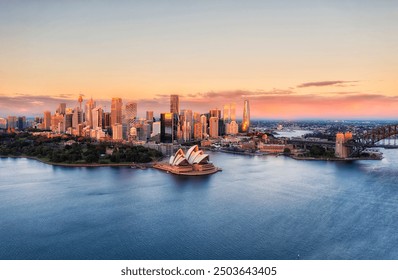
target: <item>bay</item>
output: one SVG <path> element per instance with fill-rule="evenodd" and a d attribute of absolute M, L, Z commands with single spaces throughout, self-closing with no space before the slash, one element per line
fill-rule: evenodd
<path fill-rule="evenodd" d="M 153 169 L 141 170 L 137 169 L 108 167 L 94 168 L 70 168 L 47 165 L 33 160 L 6 158 L 0 159 L 0 259 L 398 259 L 398 226 L 396 222 L 398 215 L 398 150 L 382 150 L 385 157 L 382 161 L 336 162 L 322 161 L 298 161 L 282 156 L 246 156 L 211 152 L 210 157 L 216 166 L 223 168 L 222 172 L 203 177 L 180 177 Z"/>

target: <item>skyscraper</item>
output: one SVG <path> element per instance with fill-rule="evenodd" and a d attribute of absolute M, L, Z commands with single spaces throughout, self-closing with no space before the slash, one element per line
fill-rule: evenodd
<path fill-rule="evenodd" d="M 180 122 L 182 134 L 182 138 L 185 142 L 187 141 L 191 141 L 192 137 L 193 123 L 193 115 L 192 110 L 188 109 L 183 109 L 185 110 L 181 110 L 181 115 Z"/>
<path fill-rule="evenodd" d="M 111 127 L 111 113 L 107 112 L 103 112 L 103 117 L 102 122 L 103 120 L 102 127 L 102 128 L 106 129 L 110 129 Z"/>
<path fill-rule="evenodd" d="M 96 103 L 95 102 L 92 98 L 86 102 L 85 109 L 85 119 L 86 125 L 90 127 L 91 128 L 93 128 L 93 121 L 92 110 L 96 107 Z"/>
<path fill-rule="evenodd" d="M 250 115 L 249 100 L 244 100 L 243 118 L 242 123 L 242 132 L 247 132 L 249 131 L 250 123 Z"/>
<path fill-rule="evenodd" d="M 43 130 L 50 130 L 51 128 L 51 113 L 50 111 L 46 111 L 44 112 L 43 125 Z"/>
<path fill-rule="evenodd" d="M 112 98 L 111 109 L 111 126 L 112 126 L 116 124 L 122 124 L 122 99 L 120 98 Z"/>
<path fill-rule="evenodd" d="M 103 109 L 101 107 L 97 107 L 92 110 L 92 125 L 93 129 L 95 129 L 102 128 L 103 118 Z"/>
<path fill-rule="evenodd" d="M 201 130 L 202 130 L 201 134 L 202 138 L 206 138 L 208 135 L 207 129 L 208 127 L 207 123 L 207 119 L 206 115 L 201 115 L 200 119 L 201 123 Z"/>
<path fill-rule="evenodd" d="M 74 116 L 73 112 L 68 112 L 68 109 L 65 113 L 64 118 L 64 131 L 66 131 L 71 128 L 72 128 L 73 124 L 73 114 Z"/>
<path fill-rule="evenodd" d="M 17 122 L 17 126 L 18 130 L 24 130 L 26 127 L 26 117 L 24 116 L 22 117 L 18 117 Z"/>
<path fill-rule="evenodd" d="M 163 143 L 171 143 L 175 140 L 177 139 L 177 114 L 173 113 L 162 113 L 161 116 L 161 122 L 160 141 Z"/>
<path fill-rule="evenodd" d="M 15 116 L 9 116 L 7 117 L 8 129 L 11 130 L 15 130 L 15 129 L 17 125 L 17 117 Z"/>
<path fill-rule="evenodd" d="M 66 103 L 60 103 L 57 110 L 56 109 L 56 113 L 64 115 L 62 114 L 65 114 L 66 107 Z"/>
<path fill-rule="evenodd" d="M 118 141 L 123 140 L 123 125 L 121 123 L 117 123 L 119 124 L 112 125 L 112 130 L 113 136 L 112 134 L 112 139 Z"/>
<path fill-rule="evenodd" d="M 221 110 L 217 109 L 212 109 L 209 111 L 210 117 L 218 117 L 216 118 L 221 119 Z"/>
<path fill-rule="evenodd" d="M 230 103 L 230 121 L 236 121 L 236 103 L 232 102 L 234 103 Z"/>
<path fill-rule="evenodd" d="M 54 132 L 61 133 L 65 132 L 64 127 L 65 127 L 64 120 L 64 115 L 60 114 L 57 113 L 57 114 L 51 116 L 51 130 Z"/>
<path fill-rule="evenodd" d="M 80 107 L 81 106 L 77 107 L 73 110 L 72 124 L 72 126 L 74 129 L 78 129 L 79 124 L 82 124 L 83 120 L 83 112 L 81 111 Z"/>
<path fill-rule="evenodd" d="M 155 122 L 154 121 L 153 126 L 151 137 L 158 135 L 160 135 L 161 129 L 161 122 Z"/>
<path fill-rule="evenodd" d="M 223 119 L 224 123 L 228 123 L 230 120 L 230 104 L 225 104 L 223 107 Z"/>
<path fill-rule="evenodd" d="M 211 138 L 217 138 L 219 135 L 219 118 L 217 117 L 210 117 L 209 122 L 209 134 Z"/>
<path fill-rule="evenodd" d="M 153 115 L 154 117 L 153 111 L 146 111 L 146 120 L 149 121 L 153 121 Z"/>
<path fill-rule="evenodd" d="M 179 105 L 179 95 L 170 95 L 170 112 L 175 114 L 179 115 L 180 110 Z"/>
<path fill-rule="evenodd" d="M 125 119 L 127 127 L 126 126 L 127 140 L 129 137 L 131 128 L 132 128 L 136 120 L 137 116 L 137 103 L 133 102 L 128 102 L 125 108 Z"/>
<path fill-rule="evenodd" d="M 137 103 L 133 102 L 128 102 L 126 106 L 126 119 L 128 120 L 132 119 L 136 119 L 137 117 Z"/>

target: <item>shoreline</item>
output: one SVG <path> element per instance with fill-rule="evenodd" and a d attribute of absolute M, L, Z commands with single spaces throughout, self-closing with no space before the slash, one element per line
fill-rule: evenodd
<path fill-rule="evenodd" d="M 318 158 L 310 157 L 306 157 L 288 156 L 291 158 L 295 160 L 300 160 L 317 161 L 351 161 L 368 160 L 382 160 L 382 158 Z"/>
<path fill-rule="evenodd" d="M 87 163 L 57 163 L 46 161 L 36 157 L 28 156 L 0 156 L 0 158 L 23 158 L 35 160 L 45 164 L 56 166 L 67 167 L 132 167 L 142 169 L 152 167 L 155 162 L 153 161 L 149 163 L 107 163 L 103 164 L 99 163 L 91 163 L 93 164 Z"/>

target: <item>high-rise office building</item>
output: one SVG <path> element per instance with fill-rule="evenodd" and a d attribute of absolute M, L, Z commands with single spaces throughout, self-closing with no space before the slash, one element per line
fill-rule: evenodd
<path fill-rule="evenodd" d="M 211 138 L 217 138 L 219 135 L 219 118 L 217 117 L 210 117 L 209 122 L 209 134 Z"/>
<path fill-rule="evenodd" d="M 100 106 L 95 108 L 92 111 L 92 127 L 93 129 L 97 129 L 102 128 L 103 118 L 103 110 Z"/>
<path fill-rule="evenodd" d="M 26 117 L 24 116 L 20 117 L 17 118 L 17 123 L 16 125 L 18 129 L 19 130 L 23 130 L 25 129 L 27 124 L 26 121 Z"/>
<path fill-rule="evenodd" d="M 154 111 L 146 111 L 146 121 L 149 126 L 150 134 L 152 134 L 153 130 L 154 117 L 153 112 Z"/>
<path fill-rule="evenodd" d="M 96 107 L 96 103 L 91 97 L 90 100 L 87 101 L 85 107 L 85 119 L 86 125 L 90 127 L 91 128 L 93 128 L 93 121 L 92 110 Z"/>
<path fill-rule="evenodd" d="M 75 130 L 76 129 L 80 126 L 78 125 L 83 123 L 83 113 L 80 107 L 76 107 L 73 111 L 72 126 Z"/>
<path fill-rule="evenodd" d="M 103 117 L 102 121 L 103 119 L 102 127 L 105 129 L 110 129 L 111 127 L 111 113 L 107 112 L 103 112 Z"/>
<path fill-rule="evenodd" d="M 179 95 L 170 95 L 170 112 L 175 114 L 179 115 L 180 111 L 179 104 Z"/>
<path fill-rule="evenodd" d="M 125 117 L 127 140 L 129 137 L 131 128 L 132 128 L 137 118 L 137 103 L 134 102 L 130 102 L 126 104 L 125 111 Z"/>
<path fill-rule="evenodd" d="M 154 112 L 152 111 L 146 111 L 146 120 L 149 121 L 153 121 L 154 116 Z"/>
<path fill-rule="evenodd" d="M 44 112 L 43 125 L 43 130 L 50 130 L 51 128 L 51 113 L 50 111 L 46 111 Z"/>
<path fill-rule="evenodd" d="M 223 107 L 223 119 L 224 123 L 228 123 L 230 120 L 230 104 L 225 104 Z"/>
<path fill-rule="evenodd" d="M 203 138 L 202 128 L 202 124 L 200 122 L 198 123 L 194 123 L 193 136 L 195 140 L 199 140 Z"/>
<path fill-rule="evenodd" d="M 206 115 L 201 115 L 200 119 L 201 121 L 201 127 L 202 133 L 201 131 L 202 137 L 202 138 L 206 138 L 208 135 L 208 128 L 207 119 Z"/>
<path fill-rule="evenodd" d="M 247 132 L 249 131 L 250 123 L 250 115 L 249 100 L 244 100 L 243 116 L 242 125 L 242 132 Z"/>
<path fill-rule="evenodd" d="M 236 121 L 236 103 L 228 103 L 230 104 L 225 104 L 223 107 L 223 119 L 224 123 L 230 122 L 232 121 Z"/>
<path fill-rule="evenodd" d="M 216 117 L 218 120 L 218 136 L 224 135 L 225 133 L 225 127 L 223 119 L 221 117 L 221 110 L 217 109 L 211 109 L 209 112 L 209 123 L 211 117 Z M 209 129 L 210 127 L 210 122 L 209 124 Z"/>
<path fill-rule="evenodd" d="M 160 141 L 163 143 L 173 143 L 175 139 L 176 141 L 177 139 L 177 122 L 178 124 L 177 114 L 173 113 L 162 113 L 161 116 L 161 122 Z"/>
<path fill-rule="evenodd" d="M 200 115 L 201 117 L 200 113 L 196 112 L 194 112 L 193 115 L 193 138 L 196 139 L 202 139 L 202 133 Z"/>
<path fill-rule="evenodd" d="M 15 116 L 8 116 L 7 119 L 8 127 L 7 125 L 8 129 L 13 130 L 16 128 L 17 124 L 17 117 Z"/>
<path fill-rule="evenodd" d="M 232 102 L 231 104 L 230 102 L 230 121 L 236 121 L 236 103 Z"/>
<path fill-rule="evenodd" d="M 152 131 L 151 136 L 152 137 L 159 135 L 161 132 L 161 122 L 154 122 L 152 127 Z"/>
<path fill-rule="evenodd" d="M 111 126 L 112 126 L 116 124 L 122 124 L 122 99 L 120 98 L 112 98 L 111 109 Z"/>
<path fill-rule="evenodd" d="M 61 133 L 65 132 L 64 127 L 65 129 L 64 119 L 64 115 L 57 113 L 56 114 L 51 116 L 51 129 L 52 131 L 57 133 Z"/>
<path fill-rule="evenodd" d="M 71 128 L 73 127 L 73 116 L 74 114 L 70 112 L 66 111 L 65 115 L 64 116 L 64 127 L 65 125 L 64 130 L 66 131 Z"/>
<path fill-rule="evenodd" d="M 180 124 L 181 128 L 182 136 L 183 141 L 187 142 L 192 140 L 193 124 L 193 115 L 192 110 L 188 109 L 183 109 L 185 110 L 181 110 Z"/>
<path fill-rule="evenodd" d="M 112 125 L 112 139 L 118 141 L 123 140 L 123 125 L 121 124 L 114 124 L 116 125 Z"/>
<path fill-rule="evenodd" d="M 56 109 L 56 113 L 64 115 L 62 114 L 65 114 L 66 110 L 65 112 L 66 108 L 66 103 L 60 103 L 57 110 Z"/>
<path fill-rule="evenodd" d="M 126 105 L 126 107 L 125 116 L 127 120 L 133 120 L 137 118 L 137 103 L 135 102 L 128 102 Z"/>
<path fill-rule="evenodd" d="M 179 139 L 182 139 L 182 133 L 180 127 L 180 112 L 179 95 L 170 95 L 170 113 L 174 114 L 173 115 L 173 139 L 172 141 Z"/>
<path fill-rule="evenodd" d="M 221 119 L 221 110 L 217 109 L 211 109 L 209 112 L 210 117 L 218 117 L 216 118 Z"/>

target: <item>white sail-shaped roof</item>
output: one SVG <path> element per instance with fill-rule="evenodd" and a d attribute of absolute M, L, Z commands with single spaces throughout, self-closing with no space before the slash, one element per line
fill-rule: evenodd
<path fill-rule="evenodd" d="M 204 154 L 202 150 L 199 150 L 198 145 L 193 145 L 188 151 L 186 155 L 186 157 L 189 163 L 192 164 L 197 164 L 203 162 L 206 158 L 208 161 L 209 156 L 206 154 Z"/>
<path fill-rule="evenodd" d="M 209 156 L 208 154 L 204 154 L 202 150 L 199 150 L 198 145 L 194 145 L 188 150 L 186 154 L 185 155 L 182 149 L 178 150 L 175 155 L 170 157 L 170 159 L 169 163 L 172 165 L 176 166 L 184 164 L 196 164 L 205 163 L 209 160 Z"/>
<path fill-rule="evenodd" d="M 207 154 L 203 154 L 203 153 L 199 155 L 195 158 L 195 159 L 193 163 L 199 164 L 200 163 L 204 163 L 208 161 L 209 157 L 209 155 Z"/>
<path fill-rule="evenodd" d="M 188 163 L 185 157 L 185 155 L 182 149 L 179 149 L 174 156 L 171 157 L 169 163 L 176 166 L 180 165 L 184 163 L 186 164 Z"/>
<path fill-rule="evenodd" d="M 190 161 L 191 165 L 193 163 L 191 162 L 196 153 L 199 151 L 198 145 L 195 145 L 191 147 L 187 152 L 186 157 L 189 163 Z"/>

